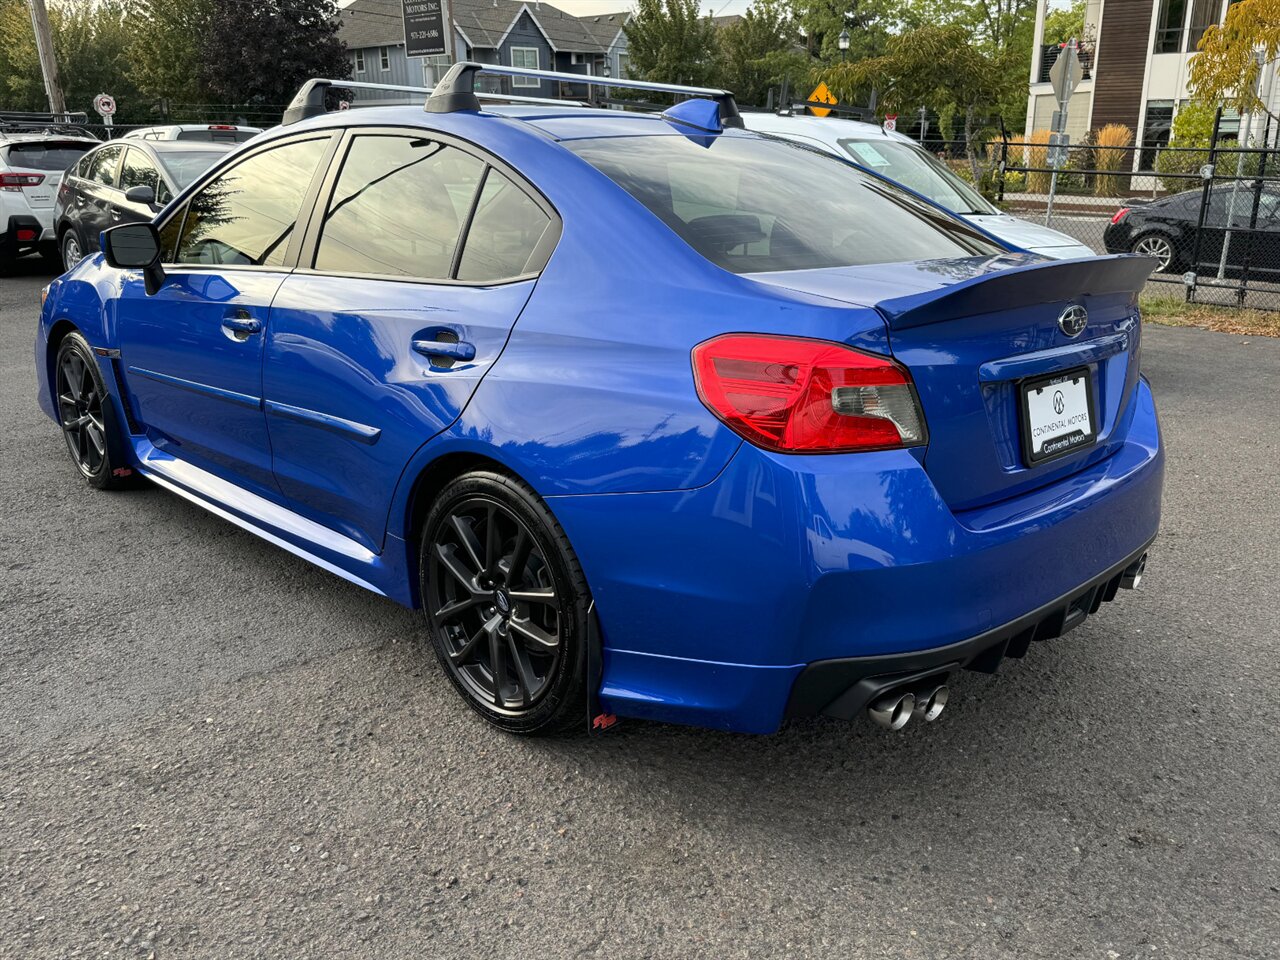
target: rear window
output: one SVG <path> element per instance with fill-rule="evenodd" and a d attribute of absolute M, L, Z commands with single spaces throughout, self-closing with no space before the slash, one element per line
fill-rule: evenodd
<path fill-rule="evenodd" d="M 38 141 L 27 143 L 18 143 L 8 146 L 5 150 L 5 157 L 8 164 L 13 167 L 46 171 L 64 171 L 78 161 L 94 145 L 71 142 Z"/>
<path fill-rule="evenodd" d="M 708 261 L 735 273 L 780 271 L 906 261 L 994 255 L 1005 251 L 966 224 L 822 152 L 776 140 L 729 135 L 714 138 L 708 147 L 680 134 L 568 141 L 564 145 L 607 175 L 648 208 Z"/>
<path fill-rule="evenodd" d="M 196 180 L 218 160 L 226 154 L 222 151 L 199 151 L 194 150 L 171 153 L 159 153 L 159 160 L 180 191 Z"/>
<path fill-rule="evenodd" d="M 236 144 L 245 142 L 257 135 L 256 131 L 240 130 L 179 130 L 176 139 L 180 141 L 198 141 Z"/>

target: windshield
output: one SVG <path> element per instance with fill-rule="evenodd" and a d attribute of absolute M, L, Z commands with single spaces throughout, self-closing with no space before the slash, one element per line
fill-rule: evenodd
<path fill-rule="evenodd" d="M 7 161 L 12 167 L 46 171 L 64 171 L 77 161 L 93 144 L 85 143 L 50 141 L 36 141 L 25 143 L 16 143 L 6 147 Z"/>
<path fill-rule="evenodd" d="M 568 141 L 564 145 L 603 172 L 648 208 L 700 254 L 735 274 L 989 255 L 1004 252 L 971 227 L 821 151 L 779 140 L 730 135 L 694 140 L 681 134 Z"/>
<path fill-rule="evenodd" d="M 886 139 L 869 140 L 841 139 L 838 143 L 855 162 L 881 175 L 904 185 L 957 214 L 975 214 L 982 215 L 999 214 L 998 210 L 967 183 L 931 154 L 915 145 Z"/>
<path fill-rule="evenodd" d="M 180 191 L 192 183 L 226 153 L 222 151 L 183 151 L 172 153 L 159 153 L 159 159 Z"/>

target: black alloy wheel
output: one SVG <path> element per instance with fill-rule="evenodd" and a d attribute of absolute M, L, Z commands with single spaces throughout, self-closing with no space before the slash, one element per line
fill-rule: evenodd
<path fill-rule="evenodd" d="M 470 705 L 493 724 L 515 733 L 554 733 L 586 722 L 584 644 L 587 605 L 585 583 L 567 539 L 544 504 L 526 486 L 499 474 L 473 472 L 451 483 L 433 505 L 424 527 L 420 565 L 422 596 L 435 650 L 448 675 Z"/>
<path fill-rule="evenodd" d="M 132 471 L 123 468 L 121 445 L 114 436 L 115 420 L 97 362 L 83 336 L 74 332 L 67 335 L 60 344 L 55 361 L 55 385 L 58 416 L 71 457 L 82 475 L 89 484 L 100 489 L 128 486 Z"/>

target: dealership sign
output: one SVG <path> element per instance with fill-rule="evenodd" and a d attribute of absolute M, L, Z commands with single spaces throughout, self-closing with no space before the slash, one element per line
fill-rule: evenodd
<path fill-rule="evenodd" d="M 406 57 L 425 57 L 449 54 L 451 29 L 447 0 L 403 0 L 403 20 L 405 35 Z"/>

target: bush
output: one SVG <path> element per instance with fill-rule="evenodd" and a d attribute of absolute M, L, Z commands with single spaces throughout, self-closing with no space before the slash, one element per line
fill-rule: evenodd
<path fill-rule="evenodd" d="M 1024 148 L 1026 155 L 1026 166 L 1033 168 L 1043 168 L 1039 170 L 1029 170 L 1026 175 L 1026 190 L 1032 193 L 1047 193 L 1050 186 L 1051 174 L 1042 170 L 1048 166 L 1048 145 L 1051 133 L 1048 129 L 1040 129 L 1033 132 L 1028 140 L 1028 145 Z"/>
<path fill-rule="evenodd" d="M 1026 192 L 1027 187 L 1026 175 L 1020 171 L 1009 171 L 1005 173 L 1004 184 L 1004 190 L 1005 194 Z"/>
<path fill-rule="evenodd" d="M 1206 144 L 1188 144 L 1202 149 L 1166 149 L 1159 151 L 1154 165 L 1162 187 L 1166 192 L 1175 193 L 1194 189 L 1200 184 L 1199 175 L 1201 168 L 1209 163 L 1210 152 Z M 1226 152 L 1237 148 L 1237 141 L 1224 141 L 1215 160 L 1215 173 L 1222 176 L 1236 176 L 1240 153 Z M 1241 172 L 1243 176 L 1257 176 L 1260 163 L 1260 153 L 1245 153 Z M 1188 179 L 1170 174 L 1191 174 L 1195 179 Z"/>
<path fill-rule="evenodd" d="M 1131 166 L 1131 153 L 1127 148 L 1133 143 L 1133 130 L 1122 124 L 1108 124 L 1097 131 L 1093 152 L 1097 173 L 1094 188 L 1095 195 L 1102 197 L 1113 197 L 1129 191 L 1129 178 L 1117 176 L 1114 172 Z"/>

